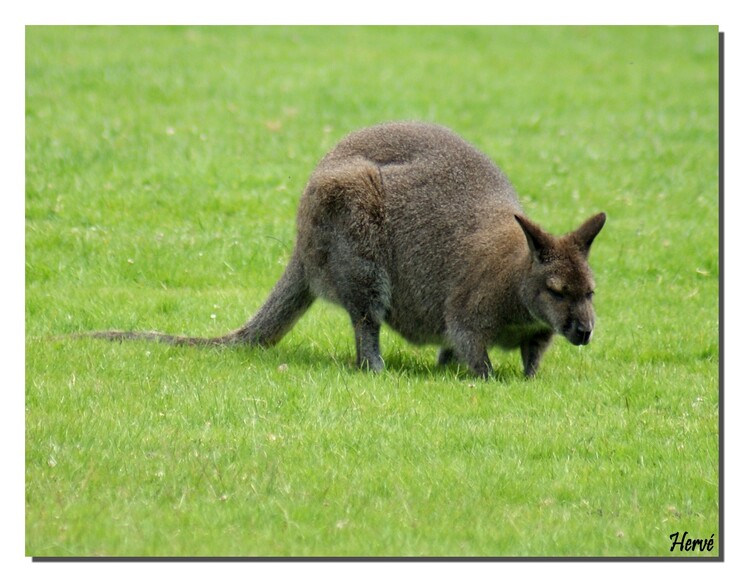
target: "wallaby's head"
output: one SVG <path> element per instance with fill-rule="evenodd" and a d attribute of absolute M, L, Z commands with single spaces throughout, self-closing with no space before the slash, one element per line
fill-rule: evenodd
<path fill-rule="evenodd" d="M 593 276 L 587 260 L 591 244 L 604 225 L 607 216 L 603 213 L 599 213 L 585 221 L 578 229 L 561 237 L 555 237 L 521 215 L 515 217 L 526 237 L 529 249 L 530 268 L 522 286 L 522 295 L 529 312 L 537 319 L 549 325 L 555 332 L 564 336 L 574 345 L 587 345 L 591 339 L 595 323 L 595 315 L 593 307 L 594 285 Z"/>

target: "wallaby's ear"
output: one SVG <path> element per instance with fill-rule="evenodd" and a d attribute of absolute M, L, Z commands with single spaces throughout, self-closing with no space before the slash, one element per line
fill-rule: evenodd
<path fill-rule="evenodd" d="M 592 243 L 603 227 L 606 220 L 606 216 L 604 212 L 598 214 L 593 216 L 587 220 L 577 229 L 573 233 L 575 239 L 578 243 L 582 252 L 587 256 Z"/>
<path fill-rule="evenodd" d="M 553 242 L 551 236 L 546 233 L 543 229 L 528 219 L 520 215 L 514 215 L 516 220 L 522 229 L 526 237 L 530 250 L 533 254 L 536 260 L 542 262 L 545 260 L 545 252 L 549 251 L 553 246 Z"/>

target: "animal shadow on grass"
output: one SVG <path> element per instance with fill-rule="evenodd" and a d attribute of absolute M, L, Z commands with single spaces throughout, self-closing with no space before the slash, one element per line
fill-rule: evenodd
<path fill-rule="evenodd" d="M 472 373 L 468 367 L 456 362 L 440 365 L 436 361 L 437 348 L 421 348 L 414 351 L 397 349 L 390 352 L 385 352 L 383 357 L 385 368 L 382 373 L 364 372 L 358 368 L 355 355 L 348 350 L 343 351 L 331 349 L 305 341 L 300 341 L 296 344 L 263 349 L 256 347 L 237 346 L 228 348 L 192 348 L 193 352 L 214 354 L 218 356 L 225 354 L 238 358 L 242 364 L 248 365 L 272 358 L 280 371 L 301 367 L 309 371 L 334 368 L 343 375 L 354 378 L 364 375 L 372 378 L 407 377 L 426 382 L 451 381 L 462 382 L 483 382 L 483 380 Z M 522 368 L 512 366 L 509 357 L 507 361 L 498 361 L 494 371 L 487 382 L 493 383 L 508 383 L 525 380 Z"/>

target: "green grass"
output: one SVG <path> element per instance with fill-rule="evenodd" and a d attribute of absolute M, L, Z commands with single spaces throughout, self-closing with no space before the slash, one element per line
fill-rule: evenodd
<path fill-rule="evenodd" d="M 26 39 L 26 554 L 41 556 L 671 556 L 669 534 L 686 531 L 694 538 L 715 538 L 714 556 L 720 555 L 718 468 L 718 41 L 716 28 L 74 28 L 30 27 Z M 414 348 L 386 329 L 382 343 L 387 370 L 376 377 L 353 370 L 353 335 L 343 310 L 319 302 L 277 347 L 266 350 L 173 348 L 147 343 L 119 344 L 63 337 L 80 331 L 115 328 L 212 335 L 237 327 L 259 306 L 281 272 L 293 245 L 296 200 L 316 162 L 344 133 L 389 119 L 423 119 L 449 125 L 490 155 L 513 180 L 529 215 L 552 232 L 565 232 L 599 209 L 610 217 L 592 252 L 599 320 L 595 340 L 584 350 L 556 340 L 534 381 L 523 380 L 519 354 L 490 353 L 498 375 L 488 383 L 472 379 L 464 369 L 434 367 L 435 347 Z"/>

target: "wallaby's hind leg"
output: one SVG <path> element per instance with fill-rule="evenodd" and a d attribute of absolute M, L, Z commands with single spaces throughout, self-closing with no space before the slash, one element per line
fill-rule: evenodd
<path fill-rule="evenodd" d="M 379 339 L 380 328 L 389 304 L 388 294 L 389 290 L 387 278 L 382 269 L 372 262 L 354 255 L 354 248 L 346 245 L 331 248 L 331 271 L 337 301 L 348 311 L 354 330 L 357 368 L 378 372 L 383 369 L 384 363 L 380 354 Z"/>
<path fill-rule="evenodd" d="M 539 334 L 533 338 L 526 341 L 521 345 L 521 353 L 524 369 L 525 376 L 530 378 L 534 376 L 539 366 L 542 356 L 552 340 L 553 332 Z"/>
<path fill-rule="evenodd" d="M 382 258 L 385 249 L 383 224 L 385 213 L 380 172 L 376 165 L 362 157 L 354 157 L 320 167 L 313 175 L 301 200 L 298 221 L 298 236 L 306 274 L 313 292 L 344 307 L 349 314 L 354 328 L 357 367 L 378 372 L 384 367 L 379 348 L 379 331 L 390 304 L 390 283 Z"/>

